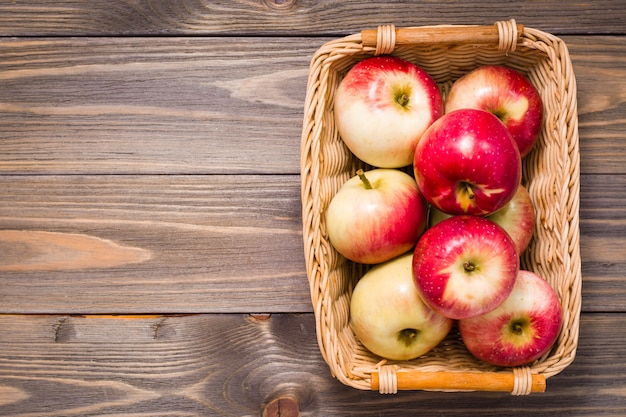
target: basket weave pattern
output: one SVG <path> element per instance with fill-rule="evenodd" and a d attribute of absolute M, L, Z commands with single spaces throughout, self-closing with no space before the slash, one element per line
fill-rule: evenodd
<path fill-rule="evenodd" d="M 400 389 L 428 389 L 444 391 L 469 390 L 503 390 L 497 382 L 501 377 L 513 381 L 510 389 L 503 388 L 516 396 L 532 392 L 536 376 L 546 379 L 560 372 L 573 361 L 577 347 L 581 297 L 581 271 L 579 245 L 579 153 L 575 78 L 566 45 L 553 35 L 508 21 L 496 23 L 493 27 L 457 26 L 437 26 L 396 30 L 392 25 L 378 27 L 371 46 L 366 39 L 372 34 L 365 31 L 326 43 L 316 53 L 311 62 L 305 106 L 301 148 L 301 168 L 304 251 L 320 350 L 333 375 L 343 383 L 358 389 L 377 389 L 382 393 L 394 393 Z M 333 106 L 334 93 L 345 73 L 357 62 L 367 57 L 381 54 L 393 54 L 420 65 L 436 80 L 444 96 L 457 78 L 480 65 L 503 64 L 524 73 L 538 89 L 543 99 L 545 116 L 544 125 L 534 149 L 523 161 L 523 183 L 528 189 L 536 208 L 536 223 L 532 241 L 521 257 L 521 267 L 541 275 L 555 288 L 561 300 L 564 324 L 552 350 L 529 366 L 512 369 L 494 367 L 477 360 L 466 350 L 455 328 L 439 346 L 421 358 L 409 361 L 385 361 L 367 351 L 356 338 L 349 325 L 349 308 L 352 289 L 367 267 L 346 260 L 331 247 L 325 228 L 324 214 L 333 196 L 358 168 L 370 168 L 354 157 L 341 140 L 334 125 Z M 471 32 L 480 29 L 490 34 L 484 35 Z"/>

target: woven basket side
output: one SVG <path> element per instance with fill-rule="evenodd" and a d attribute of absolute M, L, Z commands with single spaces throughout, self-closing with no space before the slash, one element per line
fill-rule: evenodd
<path fill-rule="evenodd" d="M 573 361 L 577 348 L 581 298 L 581 281 L 579 214 L 579 190 L 580 166 L 576 82 L 568 51 L 564 42 L 551 34 L 527 28 L 525 42 L 550 57 L 537 70 L 528 75 L 535 85 L 541 85 L 542 98 L 545 106 L 553 111 L 548 112 L 538 146 L 543 152 L 531 153 L 524 163 L 525 175 L 533 180 L 529 183 L 529 192 L 541 214 L 538 218 L 531 248 L 522 255 L 522 264 L 547 279 L 560 296 L 563 313 L 563 327 L 553 350 L 533 366 L 533 370 L 540 372 L 549 377 L 559 373 Z"/>
<path fill-rule="evenodd" d="M 325 224 L 323 216 L 330 200 L 353 171 L 354 158 L 346 157 L 349 153 L 335 129 L 331 105 L 338 82 L 337 75 L 340 71 L 345 72 L 352 63 L 355 55 L 363 53 L 358 34 L 329 42 L 317 51 L 311 62 L 304 112 L 303 131 L 301 141 L 301 179 L 304 247 L 305 259 L 316 323 L 318 343 L 322 355 L 334 376 L 347 385 L 352 384 L 344 371 L 351 367 L 352 348 L 336 336 L 347 332 L 350 296 L 355 281 L 361 274 L 334 250 L 325 236 Z"/>

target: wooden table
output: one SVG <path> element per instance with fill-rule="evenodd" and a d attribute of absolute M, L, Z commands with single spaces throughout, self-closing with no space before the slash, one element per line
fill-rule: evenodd
<path fill-rule="evenodd" d="M 601 0 L 587 3 L 555 1 L 476 2 L 250 1 L 32 1 L 0 2 L 0 415 L 7 416 L 284 416 L 422 416 L 515 415 L 622 416 L 626 414 L 626 275 L 626 8 L 622 0 Z M 315 50 L 328 40 L 386 23 L 404 26 L 443 24 L 486 24 L 508 19 L 558 35 L 568 44 L 578 82 L 581 160 L 580 226 L 583 269 L 583 300 L 578 353 L 573 365 L 548 381 L 547 393 L 519 397 L 498 393 L 461 393 L 405 392 L 388 396 L 347 387 L 333 379 L 319 352 L 303 257 L 299 167 L 302 114 L 309 62 Z"/>

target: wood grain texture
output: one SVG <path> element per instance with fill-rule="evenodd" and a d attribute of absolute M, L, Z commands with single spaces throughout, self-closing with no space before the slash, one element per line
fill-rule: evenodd
<path fill-rule="evenodd" d="M 257 35 L 278 34 L 292 36 L 318 34 L 341 33 L 375 27 L 380 24 L 394 23 L 398 26 L 415 26 L 441 24 L 488 24 L 513 17 L 528 26 L 551 29 L 556 34 L 623 33 L 623 24 L 626 19 L 626 11 L 621 0 L 600 0 L 592 2 L 530 1 L 439 1 L 433 0 L 414 2 L 399 0 L 380 2 L 368 1 L 264 0 L 241 0 L 199 1 L 195 0 L 139 2 L 128 0 L 118 0 L 103 2 L 96 0 L 80 1 L 76 0 L 48 2 L 37 0 L 3 2 L 0 6 L 0 35 L 8 36 L 89 35 L 141 35 L 190 34 L 197 35 L 234 34 Z"/>
<path fill-rule="evenodd" d="M 0 269 L 10 269 L 0 274 L 0 313 L 129 313 L 158 312 L 166 313 L 267 312 L 312 312 L 303 256 L 299 176 L 244 175 L 168 176 L 166 183 L 161 176 L 97 176 L 0 176 Z M 583 274 L 583 311 L 623 311 L 626 295 L 622 282 L 626 263 L 626 176 L 583 175 L 581 182 L 581 251 Z M 43 268 L 37 253 L 55 253 L 59 256 L 71 256 L 60 251 L 57 244 L 34 238 L 41 232 L 52 232 L 67 245 L 79 238 L 108 243 L 114 255 L 117 247 L 126 248 L 139 256 L 151 256 L 136 263 L 117 265 L 114 256 L 96 267 L 80 262 L 55 270 Z M 18 230 L 32 237 L 18 244 L 7 237 L 10 230 Z"/>
<path fill-rule="evenodd" d="M 299 173 L 299 144 L 309 56 L 318 45 L 304 42 L 293 43 L 277 39 L 230 39 L 88 38 L 90 39 L 0 40 L 0 115 L 0 130 L 3 136 L 0 146 L 0 172 L 25 174 L 46 172 L 103 174 L 123 173 L 179 174 L 185 173 Z"/>
<path fill-rule="evenodd" d="M 0 250 L 3 254 L 0 260 L 0 272 L 64 271 L 88 269 L 109 268 L 115 268 L 129 264 L 141 263 L 149 260 L 151 256 L 150 252 L 142 249 L 120 245 L 112 241 L 74 233 L 64 233 L 37 231 L 13 230 L 0 230 Z"/>
<path fill-rule="evenodd" d="M 626 199 L 621 196 L 626 190 L 626 175 L 582 175 L 581 180 L 581 201 L 580 208 L 581 230 L 581 251 L 583 283 L 583 308 L 587 311 L 624 311 L 626 292 L 623 285 L 626 267 Z"/>
<path fill-rule="evenodd" d="M 592 38 L 568 38 L 567 41 L 577 81 L 581 159 L 581 172 L 594 173 L 611 173 L 626 174 L 626 153 L 624 149 L 623 133 L 626 129 L 626 85 L 623 81 L 626 77 L 626 45 L 622 37 L 610 37 L 608 42 L 595 43 Z"/>
<path fill-rule="evenodd" d="M 166 182 L 163 176 L 98 176 L 38 176 L 0 177 L 0 295 L 0 312 L 44 313 L 49 312 L 81 313 L 210 312 L 256 312 L 310 311 L 311 307 L 303 256 L 299 178 L 295 176 L 167 176 Z M 49 252 L 68 259 L 77 254 L 71 247 L 78 239 L 109 244 L 108 249 L 96 256 L 84 244 L 79 252 L 90 258 L 78 258 L 63 268 L 41 265 Z M 119 263 L 119 248 L 140 257 L 141 262 Z M 42 241 L 37 233 L 54 231 L 58 243 Z M 10 231 L 24 231 L 20 243 L 10 238 Z"/>
<path fill-rule="evenodd" d="M 0 174 L 237 174 L 246 173 L 299 174 L 300 140 L 309 61 L 313 53 L 327 38 L 121 38 L 21 39 L 0 39 L 0 115 L 0 133 Z M 626 149 L 621 137 L 625 127 L 626 88 L 621 80 L 626 79 L 626 46 L 620 37 L 567 37 L 579 89 L 581 168 L 583 173 L 626 173 Z"/>
<path fill-rule="evenodd" d="M 107 317 L 103 318 L 64 316 L 0 316 L 0 401 L 0 414 L 6 417 L 110 415 L 191 416 L 260 416 L 264 406 L 281 397 L 291 398 L 297 403 L 302 416 L 413 416 L 417 415 L 484 416 L 518 415 L 528 413 L 538 417 L 559 415 L 590 416 L 623 416 L 626 411 L 626 366 L 622 360 L 626 352 L 626 333 L 613 331 L 621 326 L 622 318 L 619 314 L 600 315 L 588 314 L 583 317 L 577 358 L 564 372 L 549 379 L 546 393 L 515 398 L 505 393 L 466 393 L 406 392 L 385 396 L 374 392 L 354 390 L 334 380 L 322 359 L 316 343 L 313 315 L 288 314 L 256 319 L 247 315 L 221 315 L 167 316 L 149 318 Z"/>

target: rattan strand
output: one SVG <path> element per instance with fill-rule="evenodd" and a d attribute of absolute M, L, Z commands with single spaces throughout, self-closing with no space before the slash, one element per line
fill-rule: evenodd
<path fill-rule="evenodd" d="M 391 54 L 395 48 L 396 36 L 395 27 L 392 23 L 391 25 L 384 25 L 378 26 L 377 31 L 377 42 L 376 49 L 374 55 Z"/>
<path fill-rule="evenodd" d="M 501 51 L 510 52 L 515 51 L 517 44 L 518 34 L 517 27 L 515 19 L 511 19 L 508 21 L 500 21 L 496 22 L 499 34 L 499 42 L 498 49 Z"/>
<path fill-rule="evenodd" d="M 379 392 L 382 394 L 394 394 L 398 392 L 398 385 L 396 369 L 398 367 L 391 365 L 383 366 L 378 368 L 379 374 Z"/>
<path fill-rule="evenodd" d="M 517 367 L 513 368 L 514 380 L 514 387 L 511 394 L 516 396 L 527 395 L 531 393 L 532 383 L 532 375 L 530 367 Z"/>

